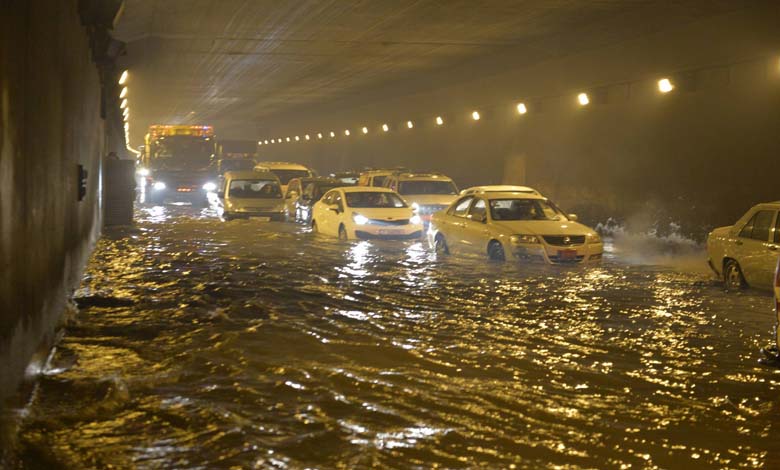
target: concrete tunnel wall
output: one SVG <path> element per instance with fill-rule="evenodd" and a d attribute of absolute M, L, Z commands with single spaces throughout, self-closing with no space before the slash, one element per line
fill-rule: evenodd
<path fill-rule="evenodd" d="M 780 165 L 780 137 L 780 3 L 756 3 L 755 7 L 698 21 L 683 27 L 639 36 L 633 40 L 528 66 L 521 65 L 522 57 L 507 56 L 487 58 L 441 73 L 399 84 L 390 84 L 385 90 L 346 98 L 278 118 L 256 137 L 264 139 L 310 134 L 314 142 L 259 146 L 260 159 L 296 161 L 310 164 L 324 174 L 334 170 L 403 165 L 414 169 L 439 171 L 452 176 L 461 187 L 489 183 L 525 183 L 535 186 L 592 225 L 614 217 L 634 230 L 645 231 L 657 222 L 662 231 L 671 222 L 680 223 L 683 233 L 701 239 L 714 226 L 731 224 L 754 203 L 780 199 L 777 181 Z M 669 76 L 678 87 L 667 96 L 657 92 L 656 79 Z M 591 93 L 591 105 L 583 109 L 576 104 L 576 94 L 582 90 Z M 512 106 L 520 99 L 528 104 L 529 114 L 518 118 Z M 323 143 L 316 139 L 316 132 L 337 132 L 337 139 Z M 478 109 L 483 117 L 477 124 L 469 119 L 471 110 Z M 447 122 L 439 129 L 432 122 L 440 113 Z M 379 131 L 383 121 L 393 126 L 390 134 Z M 406 119 L 414 119 L 414 130 L 404 128 Z M 364 124 L 372 130 L 364 137 L 359 130 Z M 343 138 L 343 129 L 350 128 L 351 137 Z M 591 92 L 601 87 L 601 100 Z"/>
<path fill-rule="evenodd" d="M 78 285 L 83 267 L 100 230 L 101 207 L 99 195 L 101 155 L 104 151 L 104 123 L 100 116 L 101 96 L 98 71 L 91 59 L 87 34 L 80 23 L 76 0 L 58 1 L 3 2 L 0 18 L 0 265 L 0 400 L 14 392 L 33 354 L 51 342 L 69 294 Z M 89 173 L 86 198 L 78 202 L 77 167 L 81 163 Z"/>

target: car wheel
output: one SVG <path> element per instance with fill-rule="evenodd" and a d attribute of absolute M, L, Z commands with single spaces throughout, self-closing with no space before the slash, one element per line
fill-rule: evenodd
<path fill-rule="evenodd" d="M 450 254 L 448 246 L 445 239 L 443 235 L 440 234 L 435 237 L 434 247 L 436 254 L 448 255 Z"/>
<path fill-rule="evenodd" d="M 490 260 L 497 261 L 505 261 L 505 252 L 501 243 L 495 240 L 494 240 L 489 243 L 488 248 L 488 256 Z"/>
<path fill-rule="evenodd" d="M 344 225 L 340 225 L 338 235 L 339 240 L 345 241 L 348 240 L 348 235 Z"/>
<path fill-rule="evenodd" d="M 738 262 L 732 259 L 730 259 L 725 262 L 723 273 L 724 279 L 724 284 L 727 291 L 737 291 L 745 289 L 747 285 Z"/>

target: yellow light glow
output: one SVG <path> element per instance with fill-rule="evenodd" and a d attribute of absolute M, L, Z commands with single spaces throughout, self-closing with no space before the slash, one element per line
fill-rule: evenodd
<path fill-rule="evenodd" d="M 268 142 L 270 141 L 266 140 L 263 142 L 267 145 L 270 143 Z"/>
<path fill-rule="evenodd" d="M 415 126 L 414 125 L 412 121 L 407 121 L 407 126 L 410 130 L 411 129 Z"/>
<path fill-rule="evenodd" d="M 472 114 L 472 119 L 476 121 L 480 119 L 480 115 L 478 111 L 473 111 Z"/>
<path fill-rule="evenodd" d="M 527 113 L 527 108 L 525 104 L 523 103 L 518 103 L 516 106 L 517 112 L 522 115 Z"/>
<path fill-rule="evenodd" d="M 299 135 L 298 137 L 296 134 L 295 139 L 295 141 L 300 141 Z"/>
<path fill-rule="evenodd" d="M 123 119 L 126 123 L 129 119 L 129 114 L 127 113 L 126 112 L 123 116 Z"/>
<path fill-rule="evenodd" d="M 363 127 L 362 130 L 363 134 L 367 134 L 368 133 L 368 129 L 367 127 Z"/>
<path fill-rule="evenodd" d="M 271 139 L 271 142 L 272 144 L 275 143 L 275 139 Z"/>
<path fill-rule="evenodd" d="M 258 141 L 258 145 L 263 145 L 263 142 L 262 141 Z"/>
<path fill-rule="evenodd" d="M 322 139 L 323 135 L 322 137 L 322 133 L 318 133 L 317 135 L 318 139 Z"/>
<path fill-rule="evenodd" d="M 124 108 L 123 115 L 126 116 L 129 114 L 129 107 L 125 107 L 127 108 Z"/>
<path fill-rule="evenodd" d="M 128 92 L 128 88 L 126 86 L 124 87 L 123 87 L 121 91 L 119 96 L 120 98 L 124 98 L 126 97 Z"/>
<path fill-rule="evenodd" d="M 119 85 L 124 85 L 126 82 L 128 78 L 128 71 L 126 70 L 124 70 L 121 75 L 118 82 Z"/>
<path fill-rule="evenodd" d="M 349 130 L 345 130 L 344 133 L 345 136 L 349 136 L 350 135 L 350 131 Z"/>
<path fill-rule="evenodd" d="M 441 116 L 437 116 L 436 119 L 436 124 L 440 126 L 443 125 L 444 122 L 442 117 Z"/>
<path fill-rule="evenodd" d="M 290 137 L 286 137 L 286 142 L 290 142 L 291 140 L 291 138 Z"/>
<path fill-rule="evenodd" d="M 663 78 L 658 81 L 658 88 L 661 93 L 667 93 L 673 90 L 674 88 L 673 84 L 671 82 L 668 78 Z"/>
<path fill-rule="evenodd" d="M 589 104 L 590 101 L 588 95 L 585 93 L 579 93 L 577 98 L 580 105 L 584 106 Z"/>
<path fill-rule="evenodd" d="M 382 126 L 382 130 L 385 132 L 388 132 L 389 130 L 389 126 L 387 124 L 383 124 Z"/>
<path fill-rule="evenodd" d="M 120 108 L 123 109 L 127 107 L 128 103 L 127 99 L 123 99 L 120 105 Z"/>
<path fill-rule="evenodd" d="M 129 123 L 125 122 L 124 127 L 125 131 L 128 132 L 129 130 Z"/>
<path fill-rule="evenodd" d="M 305 140 L 308 140 L 306 141 L 310 140 L 310 135 L 308 134 L 305 135 Z"/>
<path fill-rule="evenodd" d="M 330 132 L 330 137 L 333 138 L 335 137 L 335 132 L 333 131 Z"/>

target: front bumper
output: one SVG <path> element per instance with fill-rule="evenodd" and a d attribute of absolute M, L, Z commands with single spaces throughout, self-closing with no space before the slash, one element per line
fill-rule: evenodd
<path fill-rule="evenodd" d="M 423 231 L 422 229 L 409 233 L 388 234 L 386 233 L 377 233 L 361 230 L 355 230 L 355 237 L 359 239 L 374 239 L 397 240 L 407 240 L 418 239 L 422 237 Z"/>
<path fill-rule="evenodd" d="M 600 263 L 603 257 L 603 244 L 599 243 L 567 246 L 558 246 L 539 243 L 541 244 L 527 244 L 513 245 L 506 251 L 511 254 L 511 258 L 518 261 L 535 262 L 541 262 L 558 265 L 570 265 L 588 263 Z"/>
<path fill-rule="evenodd" d="M 285 221 L 285 213 L 281 211 L 244 210 L 232 211 L 227 210 L 223 213 L 227 216 L 234 218 L 267 218 L 273 221 Z"/>
<path fill-rule="evenodd" d="M 362 239 L 414 239 L 421 238 L 424 232 L 422 224 L 388 225 L 390 224 L 366 224 L 353 226 L 355 238 Z"/>

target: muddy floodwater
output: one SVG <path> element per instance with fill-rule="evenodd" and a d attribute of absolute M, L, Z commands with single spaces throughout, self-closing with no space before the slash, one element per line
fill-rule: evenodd
<path fill-rule="evenodd" d="M 772 323 L 771 296 L 762 292 L 726 295 L 707 271 L 702 251 L 643 240 L 615 240 L 603 264 L 594 268 L 527 266 L 492 263 L 482 259 L 436 258 L 422 242 L 340 242 L 316 236 L 293 224 L 219 220 L 212 212 L 183 206 L 139 207 L 136 227 L 107 233 L 98 245 L 77 296 L 80 306 L 40 374 L 26 405 L 15 410 L 19 426 L 14 452 L 22 469 L 402 468 L 632 468 L 780 468 L 780 373 L 758 365 L 758 348 L 767 344 Z"/>

